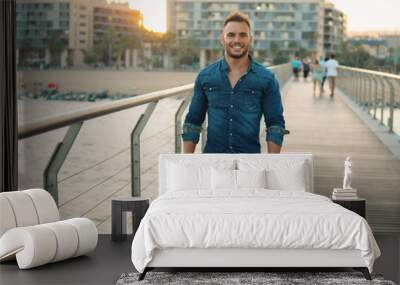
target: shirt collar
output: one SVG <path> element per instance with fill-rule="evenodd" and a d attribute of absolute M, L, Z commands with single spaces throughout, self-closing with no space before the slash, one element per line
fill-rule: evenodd
<path fill-rule="evenodd" d="M 221 70 L 227 73 L 229 72 L 229 66 L 224 56 L 221 61 Z M 248 67 L 247 72 L 255 72 L 255 62 L 250 54 L 249 57 L 250 62 Z"/>

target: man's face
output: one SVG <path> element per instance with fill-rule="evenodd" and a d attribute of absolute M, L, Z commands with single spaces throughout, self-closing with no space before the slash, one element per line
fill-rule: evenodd
<path fill-rule="evenodd" d="M 227 55 L 232 58 L 238 59 L 243 57 L 248 56 L 248 52 L 252 38 L 250 34 L 250 30 L 248 26 L 245 22 L 235 22 L 231 21 L 233 22 L 228 22 L 224 28 L 220 38 L 221 43 L 223 46 Z"/>

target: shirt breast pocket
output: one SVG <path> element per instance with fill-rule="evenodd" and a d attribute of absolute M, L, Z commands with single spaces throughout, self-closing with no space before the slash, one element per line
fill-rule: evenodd
<path fill-rule="evenodd" d="M 241 92 L 239 98 L 240 102 L 238 102 L 240 107 L 243 111 L 252 113 L 255 112 L 260 112 L 261 110 L 261 100 L 262 92 L 259 90 L 250 88 L 246 88 Z"/>
<path fill-rule="evenodd" d="M 208 105 L 211 107 L 222 108 L 226 108 L 228 103 L 227 100 L 225 100 L 224 94 L 221 89 L 217 86 L 208 86 L 203 88 L 206 95 L 208 101 Z"/>

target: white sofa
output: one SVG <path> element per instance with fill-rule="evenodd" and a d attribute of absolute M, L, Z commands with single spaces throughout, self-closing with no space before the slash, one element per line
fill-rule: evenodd
<path fill-rule="evenodd" d="M 76 218 L 60 221 L 59 212 L 55 202 L 49 193 L 42 189 L 28 189 L 30 190 L 7 192 L 0 193 L 0 262 L 16 259 L 20 269 L 27 269 L 62 260 L 83 255 L 95 249 L 98 238 L 98 233 L 95 224 L 90 220 L 86 218 Z"/>

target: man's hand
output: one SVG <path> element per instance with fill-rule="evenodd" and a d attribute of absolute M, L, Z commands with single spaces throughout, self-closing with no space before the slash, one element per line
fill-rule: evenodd
<path fill-rule="evenodd" d="M 191 141 L 184 141 L 183 144 L 184 153 L 194 153 L 196 146 L 196 144 Z"/>
<path fill-rule="evenodd" d="M 270 153 L 280 153 L 281 149 L 281 146 L 278 145 L 270 141 L 267 141 L 267 152 Z"/>

